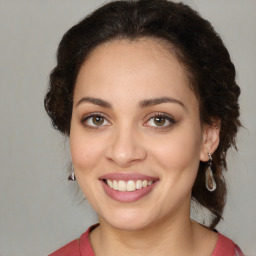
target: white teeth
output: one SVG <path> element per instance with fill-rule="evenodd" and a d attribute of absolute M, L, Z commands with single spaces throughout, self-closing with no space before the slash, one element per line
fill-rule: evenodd
<path fill-rule="evenodd" d="M 135 191 L 136 190 L 135 183 L 133 180 L 131 180 L 127 182 L 127 186 L 126 190 L 129 191 Z"/>
<path fill-rule="evenodd" d="M 147 184 L 147 180 L 143 180 L 142 185 L 144 188 L 147 187 L 148 183 Z"/>
<path fill-rule="evenodd" d="M 153 181 L 151 179 L 149 182 L 148 180 L 148 185 L 152 185 Z"/>
<path fill-rule="evenodd" d="M 110 188 L 113 188 L 113 184 L 111 180 L 110 181 L 108 178 L 107 183 Z"/>
<path fill-rule="evenodd" d="M 144 188 L 153 184 L 153 182 L 152 180 L 146 181 L 148 180 L 138 180 L 134 181 L 134 180 L 125 181 L 121 180 L 117 181 L 115 180 L 111 180 L 107 179 L 106 181 L 108 186 L 113 189 L 116 190 L 124 192 L 127 191 L 133 191 L 138 190 Z"/>
<path fill-rule="evenodd" d="M 141 180 L 137 180 L 136 183 L 136 189 L 141 189 L 142 187 L 142 181 Z"/>
<path fill-rule="evenodd" d="M 118 184 L 116 180 L 114 180 L 112 184 L 113 184 L 113 188 L 114 190 L 118 190 Z"/>
<path fill-rule="evenodd" d="M 126 191 L 126 182 L 121 180 L 118 182 L 118 190 L 121 191 Z"/>

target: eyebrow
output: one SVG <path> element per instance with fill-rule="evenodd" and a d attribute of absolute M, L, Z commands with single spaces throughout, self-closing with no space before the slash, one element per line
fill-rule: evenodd
<path fill-rule="evenodd" d="M 168 97 L 163 97 L 159 98 L 147 99 L 140 102 L 139 104 L 141 108 L 153 106 L 164 103 L 175 103 L 181 105 L 183 107 L 185 107 L 183 103 L 180 101 L 174 98 Z"/>
<path fill-rule="evenodd" d="M 106 108 L 112 108 L 112 105 L 106 101 L 98 98 L 86 97 L 84 97 L 80 99 L 76 105 L 76 107 L 82 103 L 86 103 L 86 102 L 96 105 Z"/>
<path fill-rule="evenodd" d="M 142 108 L 149 107 L 165 103 L 175 103 L 185 108 L 184 104 L 180 101 L 174 98 L 168 97 L 160 97 L 162 98 L 158 98 L 146 99 L 139 102 L 139 106 Z M 80 99 L 76 105 L 76 107 L 82 103 L 89 103 L 100 106 L 106 108 L 112 108 L 112 105 L 108 102 L 104 100 L 98 98 L 88 97 L 84 97 Z"/>

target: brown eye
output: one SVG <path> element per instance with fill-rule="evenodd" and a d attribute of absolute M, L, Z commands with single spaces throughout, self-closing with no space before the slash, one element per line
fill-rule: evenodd
<path fill-rule="evenodd" d="M 155 117 L 154 120 L 155 125 L 160 126 L 164 126 L 165 122 L 166 122 L 166 118 L 164 117 Z"/>
<path fill-rule="evenodd" d="M 94 125 L 99 126 L 103 124 L 104 122 L 104 118 L 100 116 L 94 116 L 93 118 L 92 116 L 92 121 Z"/>
<path fill-rule="evenodd" d="M 98 114 L 92 114 L 83 118 L 81 122 L 82 122 L 85 127 L 92 128 L 98 128 L 103 126 L 107 126 L 110 125 L 110 124 L 106 118 L 105 117 Z"/>
<path fill-rule="evenodd" d="M 159 113 L 159 114 L 156 115 L 150 118 L 146 123 L 146 125 L 151 127 L 158 128 L 167 128 L 171 126 L 171 125 L 175 123 L 174 119 L 169 116 L 168 115 Z"/>

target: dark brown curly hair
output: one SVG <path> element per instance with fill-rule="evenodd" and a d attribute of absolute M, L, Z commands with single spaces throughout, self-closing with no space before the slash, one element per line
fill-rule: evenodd
<path fill-rule="evenodd" d="M 200 162 L 198 173 L 192 192 L 192 198 L 210 211 L 213 215 L 209 228 L 214 228 L 222 217 L 226 195 L 226 184 L 222 172 L 227 168 L 226 159 L 227 150 L 232 146 L 236 147 L 236 134 L 240 126 L 238 98 L 240 94 L 240 89 L 236 83 L 235 78 L 236 72 L 228 52 L 221 39 L 209 22 L 203 18 L 196 12 L 186 5 L 165 0 L 126 0 L 110 2 L 98 9 L 67 31 L 60 42 L 57 55 L 57 66 L 51 71 L 49 86 L 44 102 L 46 110 L 52 121 L 53 126 L 63 134 L 69 135 L 72 109 L 74 87 L 79 70 L 91 51 L 104 42 L 121 39 L 135 40 L 144 37 L 154 38 L 168 44 L 173 47 L 176 55 L 185 68 L 193 91 L 199 101 L 201 122 L 211 124 L 213 119 L 220 121 L 220 143 L 213 157 L 212 169 L 217 186 L 215 192 L 209 192 L 205 187 L 205 170 L 208 163 Z"/>

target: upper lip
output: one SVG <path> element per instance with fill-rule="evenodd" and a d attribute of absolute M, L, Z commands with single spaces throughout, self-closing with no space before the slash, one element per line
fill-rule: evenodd
<path fill-rule="evenodd" d="M 105 174 L 100 177 L 99 178 L 99 179 L 106 180 L 106 179 L 113 180 L 121 180 L 125 181 L 132 180 L 150 180 L 155 181 L 159 179 L 156 177 L 146 175 L 137 173 L 107 173 L 109 174 Z"/>

